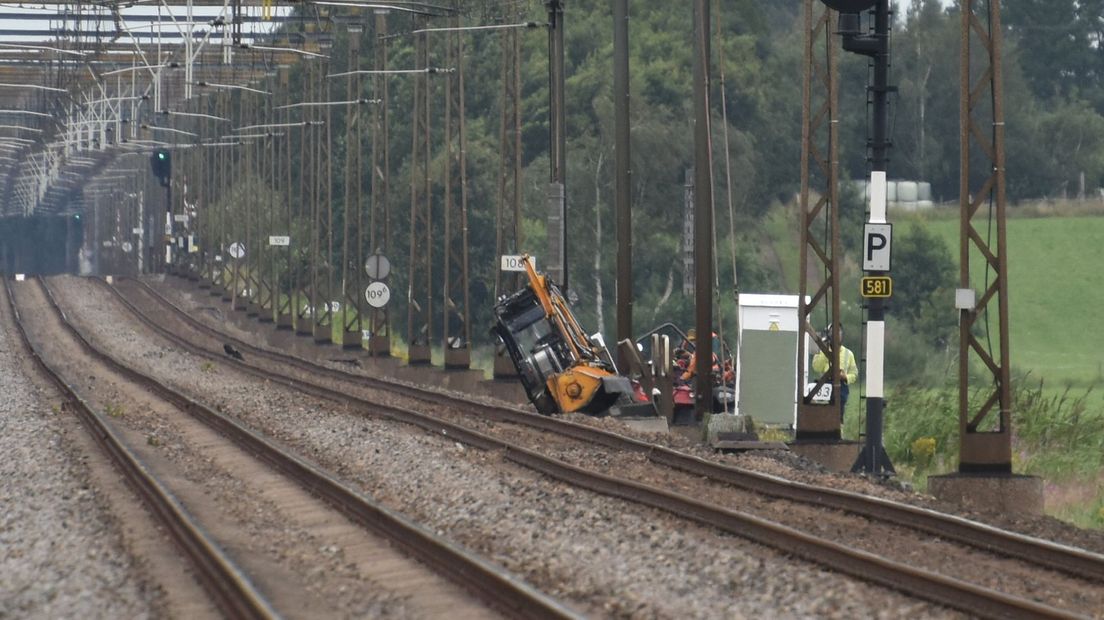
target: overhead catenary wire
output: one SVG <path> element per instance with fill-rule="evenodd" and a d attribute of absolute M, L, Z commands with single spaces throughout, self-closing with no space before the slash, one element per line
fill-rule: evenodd
<path fill-rule="evenodd" d="M 239 49 L 266 51 L 274 51 L 294 53 L 314 58 L 328 59 L 328 55 L 296 48 L 288 47 L 281 47 L 267 46 L 252 44 L 239 44 Z"/>
<path fill-rule="evenodd" d="M 518 23 L 457 27 L 424 28 L 410 31 L 410 34 L 441 32 L 483 31 L 492 30 L 517 29 L 533 29 L 541 27 L 547 28 L 550 24 L 538 22 L 531 21 Z"/>
<path fill-rule="evenodd" d="M 196 133 L 178 129 L 160 126 L 143 124 L 140 128 L 156 131 L 163 131 L 196 137 L 199 135 Z"/>
<path fill-rule="evenodd" d="M 266 95 L 271 95 L 271 92 L 266 91 L 246 86 L 233 84 L 218 83 L 203 81 L 197 81 L 191 83 L 196 86 L 223 89 L 228 89 L 241 90 Z"/>
<path fill-rule="evenodd" d="M 267 133 L 251 134 L 238 134 L 222 136 L 221 139 L 255 139 L 271 137 L 284 137 L 286 134 L 282 132 L 265 132 Z"/>
<path fill-rule="evenodd" d="M 28 110 L 12 109 L 0 109 L 0 114 L 16 114 L 36 116 L 38 117 L 53 118 L 53 115 L 45 113 L 37 112 Z"/>
<path fill-rule="evenodd" d="M 403 69 L 381 70 L 359 70 L 328 74 L 326 77 L 331 78 L 343 77 L 351 75 L 388 75 L 421 74 L 450 73 L 455 72 L 455 68 L 428 67 L 420 69 Z"/>
<path fill-rule="evenodd" d="M 303 121 L 287 123 L 282 123 L 260 124 L 250 125 L 233 129 L 233 131 L 244 131 L 256 129 L 276 128 L 287 127 L 301 127 L 308 126 L 323 125 L 324 121 L 318 120 L 320 121 Z"/>
<path fill-rule="evenodd" d="M 354 100 L 340 101 L 302 102 L 277 106 L 274 109 L 280 110 L 301 107 L 315 107 L 340 106 L 354 104 L 378 104 L 382 101 L 378 99 L 370 99 L 363 98 Z"/>
<path fill-rule="evenodd" d="M 423 15 L 429 15 L 429 12 L 406 6 L 407 7 L 390 4 L 366 3 L 349 1 L 331 0 L 314 0 L 309 4 L 323 6 L 332 6 L 352 8 L 359 8 L 377 10 L 392 10 L 414 14 Z"/>
<path fill-rule="evenodd" d="M 199 113 L 185 112 L 168 110 L 164 110 L 160 113 L 170 116 L 180 116 L 202 118 L 225 122 L 230 122 L 231 119 L 214 115 Z"/>
<path fill-rule="evenodd" d="M 67 89 L 51 87 L 35 84 L 0 83 L 0 88 L 6 87 L 9 88 L 23 88 L 53 92 L 66 93 L 70 92 Z"/>
<path fill-rule="evenodd" d="M 65 49 L 48 46 L 11 43 L 4 42 L 0 44 L 0 48 L 5 48 L 35 51 L 48 51 L 63 54 L 77 56 L 86 56 L 92 52 Z"/>

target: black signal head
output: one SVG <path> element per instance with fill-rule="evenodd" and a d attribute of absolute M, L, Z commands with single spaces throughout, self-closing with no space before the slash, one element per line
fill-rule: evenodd
<path fill-rule="evenodd" d="M 844 13 L 858 13 L 871 8 L 877 3 L 877 0 L 822 0 L 823 3 L 832 9 Z"/>

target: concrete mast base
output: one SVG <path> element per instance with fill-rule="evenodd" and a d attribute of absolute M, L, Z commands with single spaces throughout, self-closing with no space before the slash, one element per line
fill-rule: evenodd
<path fill-rule="evenodd" d="M 797 440 L 787 444 L 792 452 L 817 463 L 834 472 L 849 473 L 861 450 L 862 444 L 856 441 L 842 440 Z"/>
<path fill-rule="evenodd" d="M 929 493 L 941 500 L 957 505 L 966 510 L 985 512 L 1015 513 L 1031 515 L 1042 515 L 1044 510 L 1043 481 L 1040 477 L 1001 473 L 955 473 L 945 475 L 928 477 Z"/>

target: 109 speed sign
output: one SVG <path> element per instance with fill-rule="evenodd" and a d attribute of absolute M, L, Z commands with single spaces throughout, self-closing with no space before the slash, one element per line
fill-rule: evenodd
<path fill-rule="evenodd" d="M 390 292 L 389 288 L 385 283 L 376 281 L 370 284 L 365 291 L 365 299 L 370 306 L 377 309 L 386 306 L 390 298 Z"/>

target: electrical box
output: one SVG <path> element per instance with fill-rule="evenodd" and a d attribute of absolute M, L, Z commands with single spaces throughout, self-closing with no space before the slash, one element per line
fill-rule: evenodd
<path fill-rule="evenodd" d="M 738 364 L 736 387 L 739 413 L 752 416 L 756 423 L 787 427 L 793 427 L 796 422 L 798 374 L 797 346 L 799 334 L 798 305 L 799 297 L 795 295 L 740 294 L 739 311 L 740 334 L 737 348 Z M 808 365 L 806 360 L 801 365 L 801 386 L 807 383 Z"/>

